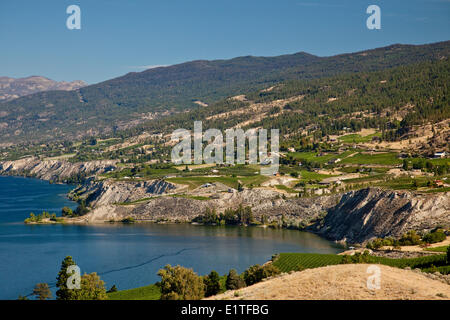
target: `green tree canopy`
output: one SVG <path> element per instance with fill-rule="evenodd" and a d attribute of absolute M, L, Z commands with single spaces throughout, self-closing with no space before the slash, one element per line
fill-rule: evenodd
<path fill-rule="evenodd" d="M 39 283 L 37 284 L 36 284 L 33 290 L 33 295 L 34 295 L 40 300 L 46 300 L 51 298 L 52 296 L 51 292 L 47 283 Z"/>
<path fill-rule="evenodd" d="M 170 265 L 166 265 L 163 269 L 159 270 L 158 275 L 162 278 L 159 284 L 161 288 L 161 300 L 197 300 L 204 297 L 205 287 L 202 278 L 197 275 L 193 270 L 179 266 L 173 267 Z"/>
<path fill-rule="evenodd" d="M 81 278 L 81 290 L 73 290 L 73 300 L 107 300 L 108 298 L 106 294 L 105 284 L 95 272 L 89 274 L 84 274 Z"/>

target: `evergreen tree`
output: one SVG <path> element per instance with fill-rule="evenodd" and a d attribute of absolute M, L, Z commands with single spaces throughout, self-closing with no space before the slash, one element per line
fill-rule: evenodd
<path fill-rule="evenodd" d="M 234 268 L 229 271 L 229 274 L 227 275 L 226 284 L 226 289 L 229 290 L 234 290 L 239 289 L 246 286 L 244 281 L 239 275 Z"/>
<path fill-rule="evenodd" d="M 219 274 L 215 271 L 213 269 L 209 275 L 204 278 L 205 290 L 205 295 L 206 297 L 215 295 L 219 293 L 220 291 L 220 279 Z"/>
<path fill-rule="evenodd" d="M 407 159 L 404 159 L 403 162 L 403 170 L 407 171 L 409 168 L 409 164 Z"/>
<path fill-rule="evenodd" d="M 57 278 L 57 282 L 56 287 L 57 285 L 58 289 L 56 293 L 57 300 L 72 300 L 73 298 L 73 290 L 67 288 L 67 281 L 70 276 L 67 272 L 67 268 L 72 265 L 77 265 L 74 261 L 71 256 L 67 256 L 62 262 L 60 271 L 59 272 Z"/>

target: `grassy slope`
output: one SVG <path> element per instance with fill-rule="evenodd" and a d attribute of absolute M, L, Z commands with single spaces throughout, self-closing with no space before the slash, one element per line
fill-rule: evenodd
<path fill-rule="evenodd" d="M 110 300 L 159 300 L 161 295 L 159 287 L 154 284 L 151 285 L 145 286 L 127 290 L 123 290 L 112 293 L 107 293 Z"/>

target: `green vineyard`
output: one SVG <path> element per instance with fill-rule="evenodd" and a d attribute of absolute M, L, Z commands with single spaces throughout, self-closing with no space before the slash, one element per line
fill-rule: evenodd
<path fill-rule="evenodd" d="M 274 265 L 280 269 L 283 272 L 295 271 L 305 269 L 315 268 L 329 265 L 333 265 L 340 264 L 343 258 L 343 256 L 336 255 L 332 254 L 321 254 L 299 253 L 281 253 L 278 259 L 275 260 Z"/>
<path fill-rule="evenodd" d="M 282 253 L 274 260 L 274 265 L 279 268 L 282 272 L 297 271 L 307 269 L 315 268 L 343 263 L 344 256 L 329 254 L 294 253 Z M 372 256 L 368 256 L 366 263 L 382 264 L 394 267 L 403 268 L 409 267 L 412 269 L 419 268 L 427 272 L 433 272 L 439 270 L 441 273 L 448 274 L 450 270 L 447 260 L 446 255 L 433 255 L 423 257 L 407 259 L 395 259 Z"/>

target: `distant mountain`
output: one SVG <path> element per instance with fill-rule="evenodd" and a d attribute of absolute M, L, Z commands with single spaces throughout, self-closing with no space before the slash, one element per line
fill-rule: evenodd
<path fill-rule="evenodd" d="M 85 82 L 79 80 L 71 82 L 64 82 L 66 81 L 59 82 L 40 76 L 29 76 L 31 77 L 21 78 L 0 77 L 0 102 L 9 101 L 17 98 L 23 96 L 35 93 L 44 91 L 57 90 L 61 90 L 68 91 L 78 89 L 87 85 Z"/>
<path fill-rule="evenodd" d="M 319 57 L 305 53 L 299 53 L 274 57 L 259 57 L 247 56 L 227 60 L 203 61 L 194 61 L 171 66 L 154 68 L 138 73 L 130 73 L 121 77 L 71 91 L 52 91 L 33 94 L 0 104 L 0 134 L 4 141 L 42 141 L 60 139 L 70 139 L 84 135 L 97 134 L 132 125 L 153 117 L 158 113 L 177 112 L 192 108 L 199 108 L 199 102 L 205 105 L 223 98 L 269 87 L 274 84 L 290 80 L 305 80 L 332 76 L 344 73 L 352 73 L 364 71 L 376 71 L 419 62 L 440 60 L 450 55 L 450 41 L 426 45 L 394 45 L 377 49 L 328 57 Z"/>

